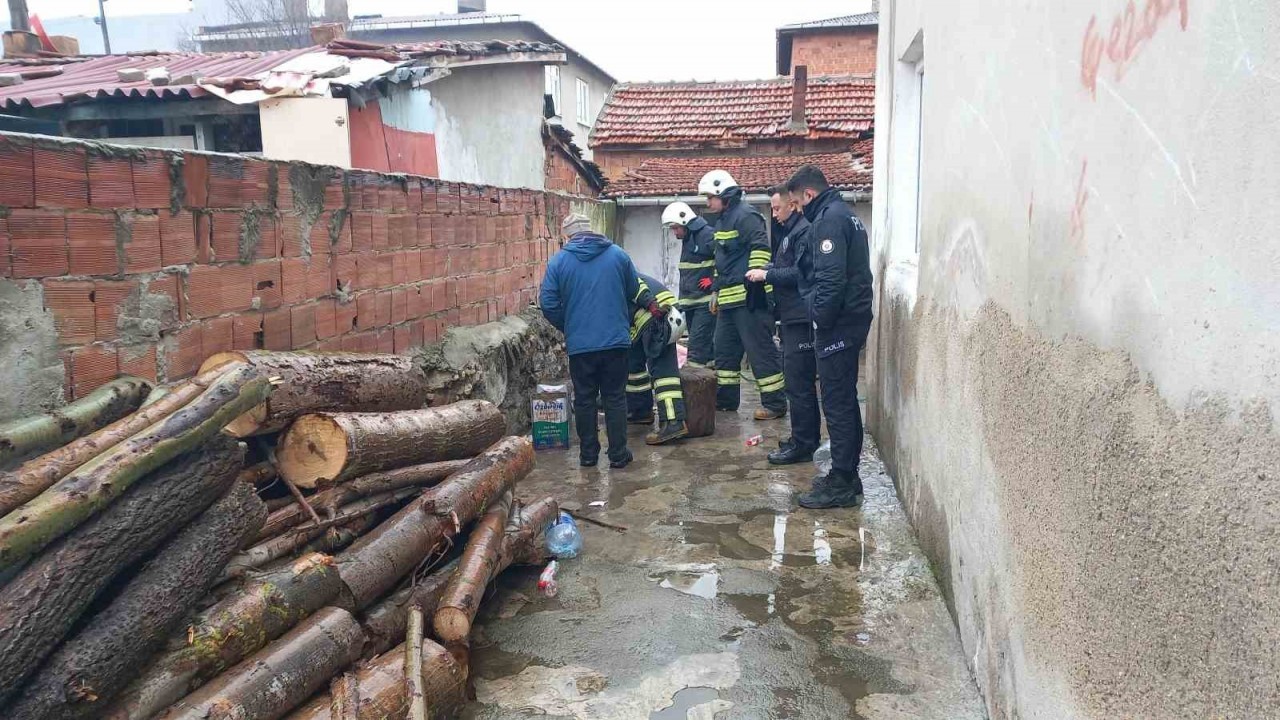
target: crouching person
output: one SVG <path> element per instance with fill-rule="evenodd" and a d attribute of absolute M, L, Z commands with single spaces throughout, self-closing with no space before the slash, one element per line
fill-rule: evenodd
<path fill-rule="evenodd" d="M 639 295 L 634 303 L 631 333 L 632 343 L 628 358 L 627 402 L 629 420 L 636 424 L 652 424 L 656 399 L 658 428 L 645 437 L 648 445 L 661 445 L 687 436 L 686 411 L 677 358 L 676 343 L 684 329 L 684 319 L 674 295 L 661 283 L 650 276 L 639 274 Z"/>

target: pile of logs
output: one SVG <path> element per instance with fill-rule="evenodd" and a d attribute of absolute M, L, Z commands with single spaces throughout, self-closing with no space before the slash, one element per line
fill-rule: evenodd
<path fill-rule="evenodd" d="M 431 408 L 422 376 L 409 358 L 385 355 L 248 352 L 211 356 L 194 379 L 157 389 L 135 378 L 122 378 L 57 413 L 0 425 L 0 567 L 0 717 L 216 720 L 453 718 L 467 699 L 470 628 L 490 581 L 512 564 L 545 562 L 544 531 L 558 513 L 551 497 L 525 506 L 515 499 L 515 484 L 532 470 L 535 456 L 527 438 L 507 436 L 499 409 L 481 400 Z"/>

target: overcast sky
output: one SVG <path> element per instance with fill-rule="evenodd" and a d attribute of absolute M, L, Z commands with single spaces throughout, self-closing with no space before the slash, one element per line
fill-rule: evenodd
<path fill-rule="evenodd" d="M 750 79 L 775 75 L 775 29 L 783 24 L 867 12 L 872 0 L 776 0 L 756 2 L 734 2 L 726 0 L 646 0 L 622 2 L 606 0 L 488 0 L 489 12 L 518 13 L 533 21 L 622 80 Z M 449 0 L 348 0 L 352 14 L 419 15 L 454 11 L 457 2 Z M 106 0 L 108 20 L 139 14 L 189 12 L 191 0 Z M 27 0 L 30 10 L 44 18 L 97 14 L 97 0 Z M 0 17 L 7 18 L 7 8 L 0 8 Z"/>

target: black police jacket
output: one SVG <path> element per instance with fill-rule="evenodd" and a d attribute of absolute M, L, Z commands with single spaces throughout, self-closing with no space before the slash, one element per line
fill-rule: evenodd
<path fill-rule="evenodd" d="M 704 279 L 715 280 L 715 249 L 714 230 L 708 222 L 700 217 L 695 217 L 686 226 L 686 236 L 683 241 L 679 263 L 679 280 L 680 306 L 685 307 L 693 305 L 707 305 L 711 297 L 712 289 L 702 289 L 698 284 Z"/>
<path fill-rule="evenodd" d="M 807 296 L 809 311 L 815 327 L 815 349 L 821 357 L 847 349 L 857 350 L 854 329 L 872 320 L 872 276 L 870 265 L 868 236 L 864 226 L 834 189 L 828 189 L 805 206 L 804 213 L 810 224 L 810 243 L 813 250 L 813 278 Z"/>
<path fill-rule="evenodd" d="M 802 291 L 808 286 L 807 278 L 812 277 L 813 253 L 810 235 L 810 224 L 802 213 L 794 213 L 785 224 L 776 226 L 781 228 L 772 266 L 767 273 L 766 280 L 774 289 L 774 298 L 778 311 L 779 321 L 785 324 L 811 323 L 807 305 Z"/>

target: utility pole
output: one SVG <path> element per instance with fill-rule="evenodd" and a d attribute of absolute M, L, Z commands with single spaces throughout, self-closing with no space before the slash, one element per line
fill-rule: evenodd
<path fill-rule="evenodd" d="M 104 6 L 105 0 L 98 0 L 99 10 L 99 15 L 97 20 L 101 27 L 104 46 L 104 54 L 111 54 L 111 50 L 108 27 Z"/>
<path fill-rule="evenodd" d="M 11 29 L 17 31 L 30 31 L 29 14 L 26 0 L 8 0 L 8 4 L 11 24 Z"/>

